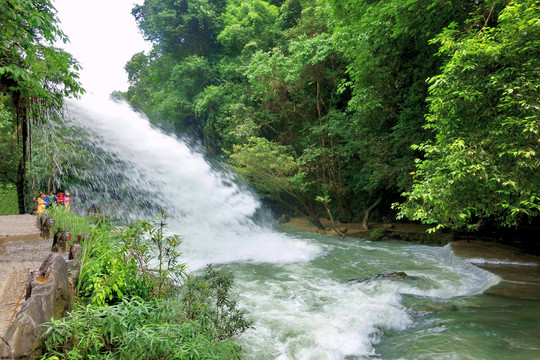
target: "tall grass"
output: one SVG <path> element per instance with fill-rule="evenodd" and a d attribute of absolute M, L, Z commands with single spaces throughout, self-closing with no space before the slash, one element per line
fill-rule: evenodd
<path fill-rule="evenodd" d="M 53 230 L 55 231 L 68 230 L 72 235 L 73 239 L 76 239 L 77 235 L 81 235 L 83 238 L 93 232 L 98 221 L 96 218 L 90 217 L 80 217 L 61 206 L 57 206 L 53 203 L 46 211 L 55 221 L 55 226 Z"/>

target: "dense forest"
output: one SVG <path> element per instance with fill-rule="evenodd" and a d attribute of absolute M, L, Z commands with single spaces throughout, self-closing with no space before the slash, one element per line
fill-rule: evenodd
<path fill-rule="evenodd" d="M 276 211 L 309 216 L 316 225 L 327 207 L 339 221 L 359 221 L 370 215 L 378 221 L 404 217 L 449 228 L 473 228 L 487 223 L 513 226 L 537 218 L 540 207 L 539 118 L 540 41 L 539 6 L 537 1 L 345 0 L 318 1 L 314 0 L 209 0 L 147 0 L 132 11 L 145 38 L 154 45 L 150 54 L 136 53 L 125 66 L 131 86 L 123 96 L 159 126 L 198 137 L 209 153 L 223 160 L 253 186 Z"/>
<path fill-rule="evenodd" d="M 470 229 L 496 224 L 507 228 L 537 220 L 540 208 L 540 137 L 539 132 L 540 26 L 538 1 L 528 0 L 386 0 L 270 0 L 147 0 L 131 10 L 145 38 L 153 44 L 152 52 L 135 54 L 125 66 L 130 84 L 128 91 L 113 96 L 125 98 L 135 108 L 144 112 L 156 126 L 198 139 L 211 157 L 229 166 L 252 185 L 276 214 L 304 215 L 320 226 L 319 217 L 329 213 L 339 221 L 390 220 L 405 218 L 454 229 Z M 51 119 L 62 106 L 62 97 L 83 92 L 77 80 L 78 63 L 70 55 L 52 45 L 63 38 L 50 1 L 11 0 L 0 4 L 0 95 L 0 123 L 1 151 L 0 192 L 18 186 L 20 212 L 28 211 L 24 198 L 29 189 L 26 163 L 30 155 L 31 124 Z"/>

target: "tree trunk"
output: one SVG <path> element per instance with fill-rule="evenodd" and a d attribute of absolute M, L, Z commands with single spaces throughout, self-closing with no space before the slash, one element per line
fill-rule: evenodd
<path fill-rule="evenodd" d="M 19 213 L 22 214 L 26 213 L 25 199 L 26 195 L 26 187 L 27 153 L 28 131 L 28 124 L 26 114 L 25 100 L 18 95 L 14 95 L 12 100 L 17 110 L 17 120 L 20 125 L 21 132 L 20 137 L 22 140 L 22 157 L 20 158 L 17 176 L 17 185 L 16 183 L 18 198 Z"/>
<path fill-rule="evenodd" d="M 375 207 L 379 205 L 382 200 L 382 196 L 379 196 L 379 197 L 374 204 L 373 204 L 366 210 L 364 218 L 362 223 L 364 230 L 368 230 L 368 224 L 369 216 L 371 212 Z"/>
<path fill-rule="evenodd" d="M 332 227 L 334 231 L 336 231 L 337 234 L 344 239 L 346 238 L 346 235 L 338 229 L 333 218 L 330 208 L 328 204 L 325 204 L 325 208 L 328 214 L 331 221 Z"/>
<path fill-rule="evenodd" d="M 25 204 L 25 185 L 26 187 L 25 175 L 26 171 L 25 170 L 25 165 L 23 159 L 20 159 L 18 168 L 16 186 L 17 190 L 18 202 L 19 213 L 22 214 L 26 213 Z"/>
<path fill-rule="evenodd" d="M 320 230 L 324 230 L 324 227 L 320 221 L 320 219 L 318 215 L 314 214 L 309 214 L 308 217 L 309 221 Z"/>
<path fill-rule="evenodd" d="M 313 201 L 308 197 L 307 200 L 306 198 L 307 203 L 303 203 L 304 207 L 307 211 L 310 222 L 320 230 L 324 230 L 324 227 L 320 221 L 320 218 L 317 212 L 314 207 Z"/>

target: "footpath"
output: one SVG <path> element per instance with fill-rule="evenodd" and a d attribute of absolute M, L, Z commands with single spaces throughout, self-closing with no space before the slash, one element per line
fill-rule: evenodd
<path fill-rule="evenodd" d="M 25 285 L 30 271 L 38 269 L 49 253 L 52 243 L 51 239 L 40 237 L 40 231 L 36 224 L 37 215 L 16 215 L 0 216 L 0 337 L 2 337 L 10 323 L 12 322 L 20 308 L 25 296 Z"/>

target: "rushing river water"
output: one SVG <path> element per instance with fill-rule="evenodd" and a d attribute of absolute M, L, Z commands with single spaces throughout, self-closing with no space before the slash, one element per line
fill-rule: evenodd
<path fill-rule="evenodd" d="M 450 246 L 442 248 L 395 242 L 372 242 L 355 239 L 342 240 L 335 237 L 278 231 L 252 191 L 237 181 L 234 174 L 208 161 L 197 148 L 152 127 L 144 117 L 132 111 L 127 105 L 88 97 L 82 101 L 69 101 L 66 122 L 69 136 L 55 134 L 58 141 L 62 138 L 75 146 L 85 165 L 72 168 L 70 175 L 74 180 L 71 191 L 81 214 L 93 203 L 125 219 L 152 216 L 164 208 L 169 215 L 169 230 L 182 236 L 183 258 L 195 272 L 209 262 L 234 271 L 241 306 L 255 322 L 255 329 L 249 330 L 237 339 L 249 359 L 540 359 L 540 295 L 522 296 L 515 293 L 505 294 L 502 277 L 455 256 Z M 517 263 L 511 265 L 538 270 L 538 263 Z M 406 272 L 406 278 L 378 276 L 394 272 Z M 476 258 L 475 263 L 482 263 L 483 258 Z"/>

